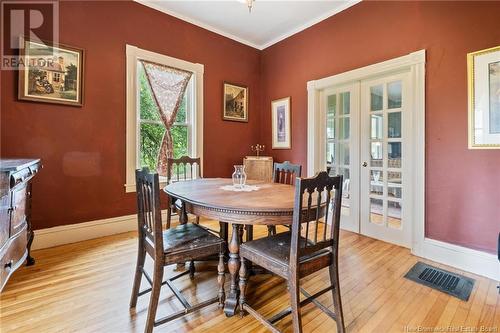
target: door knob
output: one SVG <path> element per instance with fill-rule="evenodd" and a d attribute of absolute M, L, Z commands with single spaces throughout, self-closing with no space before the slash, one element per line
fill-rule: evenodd
<path fill-rule="evenodd" d="M 367 165 L 367 162 L 363 162 L 362 166 L 365 167 L 367 167 L 368 163 Z"/>

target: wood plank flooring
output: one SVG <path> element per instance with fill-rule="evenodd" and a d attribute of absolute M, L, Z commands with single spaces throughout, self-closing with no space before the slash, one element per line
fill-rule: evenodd
<path fill-rule="evenodd" d="M 33 252 L 37 264 L 31 267 L 23 267 L 15 273 L 0 296 L 0 332 L 104 332 L 108 333 L 143 332 L 149 296 L 140 297 L 136 310 L 129 310 L 128 306 L 136 257 L 136 234 L 132 232 Z M 479 332 L 481 328 L 490 328 L 489 332 L 500 332 L 500 300 L 495 281 L 463 272 L 477 281 L 469 301 L 464 302 L 402 278 L 408 269 L 419 260 L 427 262 L 410 254 L 409 250 L 356 234 L 342 231 L 341 235 L 340 266 L 341 291 L 348 332 L 410 332 L 432 327 L 441 332 L 454 332 L 461 327 Z M 252 316 L 227 318 L 215 304 L 198 312 L 157 328 L 155 332 L 267 332 Z M 248 301 L 263 314 L 270 316 L 289 306 L 285 283 L 280 278 L 263 275 L 249 278 Z M 193 284 L 188 277 L 175 282 L 192 303 L 217 295 L 215 267 L 207 263 L 197 264 L 198 274 Z M 313 305 L 302 307 L 304 332 L 335 332 L 335 322 L 325 315 Z M 329 280 L 325 269 L 302 281 L 302 286 L 311 293 L 322 289 Z M 159 317 L 181 308 L 167 287 L 163 288 L 158 312 Z M 285 318 L 278 325 L 284 332 L 291 332 L 291 318 Z M 319 300 L 333 310 L 331 295 L 325 294 Z M 267 232 L 266 227 L 256 227 L 255 237 L 263 237 Z M 166 274 L 172 274 L 174 267 L 168 267 Z M 446 269 L 460 272 L 449 267 L 437 265 Z M 208 222 L 214 228 L 216 223 Z"/>

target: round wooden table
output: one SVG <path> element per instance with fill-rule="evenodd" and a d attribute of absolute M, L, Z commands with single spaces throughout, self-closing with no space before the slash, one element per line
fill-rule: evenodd
<path fill-rule="evenodd" d="M 290 185 L 249 181 L 248 184 L 257 186 L 259 190 L 248 192 L 238 192 L 225 190 L 220 187 L 232 184 L 232 179 L 214 178 L 216 179 L 205 178 L 189 181 L 177 182 L 166 186 L 164 190 L 167 194 L 182 201 L 183 208 L 180 214 L 180 223 L 187 223 L 187 213 L 206 218 L 221 221 L 221 237 L 227 238 L 227 225 L 231 222 L 233 230 L 231 239 L 228 245 L 229 253 L 228 268 L 231 278 L 230 290 L 225 302 L 224 311 L 228 317 L 234 315 L 238 302 L 238 274 L 240 266 L 239 249 L 243 233 L 243 225 L 287 225 L 291 224 L 293 212 L 295 187 Z M 247 227 L 247 241 L 252 239 L 252 229 Z"/>

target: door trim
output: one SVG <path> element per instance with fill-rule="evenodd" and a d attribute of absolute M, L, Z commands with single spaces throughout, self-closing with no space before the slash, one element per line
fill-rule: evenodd
<path fill-rule="evenodd" d="M 312 176 L 317 172 L 323 169 L 320 147 L 322 143 L 320 133 L 322 128 L 320 107 L 321 103 L 320 92 L 326 88 L 336 85 L 347 84 L 351 82 L 364 80 L 379 75 L 385 75 L 404 70 L 410 70 L 410 81 L 412 100 L 410 106 L 413 112 L 412 122 L 413 126 L 412 140 L 413 148 L 411 152 L 413 164 L 412 185 L 413 190 L 412 207 L 412 228 L 411 245 L 412 253 L 416 255 L 422 255 L 425 236 L 425 72 L 426 50 L 420 50 L 400 57 L 328 77 L 307 82 L 308 98 L 307 175 Z"/>

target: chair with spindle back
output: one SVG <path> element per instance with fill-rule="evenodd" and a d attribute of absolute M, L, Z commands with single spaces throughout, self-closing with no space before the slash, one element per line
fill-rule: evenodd
<path fill-rule="evenodd" d="M 167 185 L 173 182 L 184 181 L 196 178 L 201 178 L 201 158 L 192 158 L 188 156 L 183 156 L 177 159 L 173 158 L 167 158 Z M 170 226 L 171 220 L 172 215 L 177 213 L 180 208 L 180 203 L 178 203 L 176 198 L 172 198 L 171 202 L 167 209 L 167 226 Z M 199 217 L 196 217 L 196 223 L 199 224 Z"/>
<path fill-rule="evenodd" d="M 184 223 L 174 228 L 169 226 L 163 232 L 161 214 L 159 180 L 158 173 L 151 174 L 148 169 L 136 170 L 136 180 L 138 215 L 138 256 L 130 304 L 130 308 L 135 308 L 138 296 L 151 292 L 145 331 L 151 333 L 154 327 L 172 320 L 217 302 L 222 306 L 225 298 L 224 287 L 225 276 L 224 261 L 225 244 L 223 240 L 195 224 L 187 223 L 187 217 L 183 206 L 180 216 Z M 164 266 L 182 262 L 191 261 L 206 257 L 212 255 L 218 255 L 219 259 L 218 268 L 218 296 L 211 299 L 192 306 L 174 285 L 173 281 L 189 273 L 190 277 L 194 278 L 194 269 L 187 270 L 163 281 Z M 160 319 L 156 320 L 156 314 L 161 286 L 166 284 L 170 288 L 182 305 L 184 309 Z M 154 263 L 154 271 L 152 279 L 144 268 L 146 253 L 152 258 Z M 151 287 L 140 292 L 141 280 L 143 275 Z"/>
<path fill-rule="evenodd" d="M 192 158 L 188 156 L 183 156 L 177 159 L 173 158 L 167 158 L 167 185 L 173 182 L 184 181 L 201 178 L 201 158 Z M 170 226 L 172 216 L 180 210 L 181 204 L 176 198 L 172 198 L 167 208 L 167 226 Z M 223 222 L 219 222 L 219 230 L 215 230 L 204 226 L 201 226 L 205 229 L 216 234 L 222 238 L 227 242 L 228 240 L 228 224 Z M 196 216 L 195 224 L 199 224 L 200 218 Z"/>
<path fill-rule="evenodd" d="M 242 244 L 240 248 L 241 267 L 239 272 L 240 304 L 240 310 L 242 314 L 246 311 L 252 315 L 273 332 L 280 332 L 273 324 L 292 313 L 293 333 L 302 332 L 300 307 L 311 302 L 337 322 L 337 331 L 344 333 L 345 329 L 339 284 L 338 261 L 340 213 L 342 193 L 342 176 L 331 177 L 324 171 L 311 178 L 296 178 L 295 201 L 292 228 L 291 232 L 287 232 L 248 242 Z M 282 277 L 287 280 L 291 303 L 291 307 L 267 319 L 247 304 L 245 294 L 247 285 L 248 273 L 247 260 L 260 266 Z M 299 286 L 300 279 L 328 266 L 331 285 L 312 295 Z M 335 313 L 319 302 L 316 298 L 330 291 L 332 292 Z M 328 214 L 333 210 L 333 216 L 330 224 Z M 300 292 L 306 298 L 300 302 Z"/>
<path fill-rule="evenodd" d="M 298 164 L 293 164 L 288 161 L 281 163 L 274 163 L 273 174 L 273 182 L 276 183 L 286 184 L 290 185 L 294 185 L 296 177 L 301 177 L 301 173 L 302 167 Z M 276 234 L 276 226 L 268 226 L 268 235 L 270 236 Z"/>

